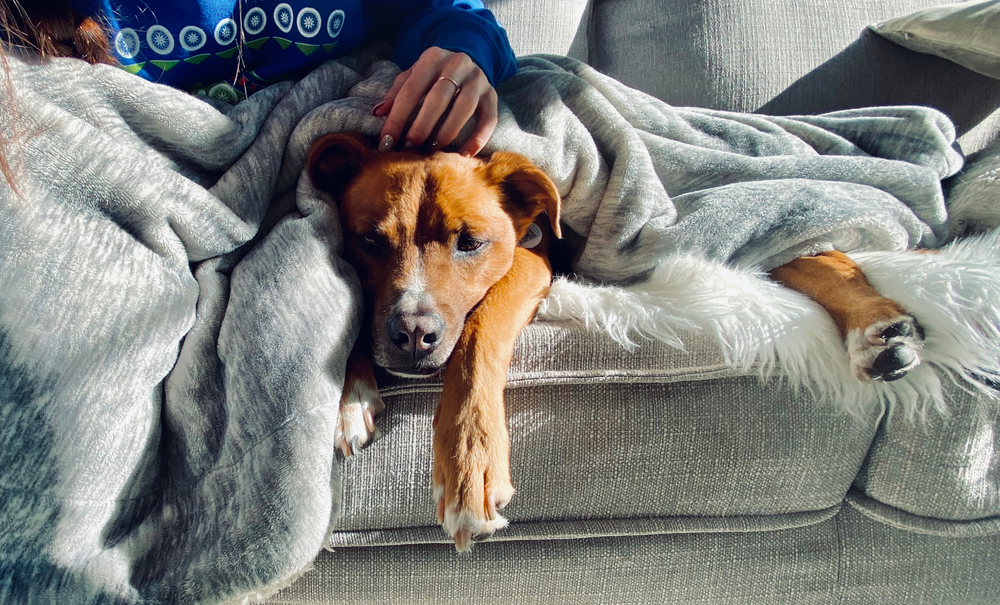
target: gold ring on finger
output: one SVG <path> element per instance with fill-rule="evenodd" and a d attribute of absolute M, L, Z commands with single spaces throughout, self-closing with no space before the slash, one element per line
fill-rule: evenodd
<path fill-rule="evenodd" d="M 443 81 L 441 80 L 447 81 L 451 83 L 455 86 L 455 91 L 453 95 L 453 98 L 457 97 L 461 91 L 461 87 L 458 82 L 451 78 L 446 76 L 441 76 L 437 81 Z"/>

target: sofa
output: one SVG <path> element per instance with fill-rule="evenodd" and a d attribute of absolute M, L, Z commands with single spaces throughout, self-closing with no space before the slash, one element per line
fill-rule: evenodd
<path fill-rule="evenodd" d="M 538 320 L 526 329 L 517 344 L 506 396 L 516 497 L 505 511 L 511 526 L 459 555 L 436 523 L 431 490 L 431 421 L 441 383 L 379 376 L 387 411 L 381 419 L 381 439 L 342 462 L 344 486 L 329 547 L 299 579 L 265 601 L 274 605 L 353 603 L 463 603 L 944 604 L 1000 604 L 1000 410 L 989 394 L 946 383 L 947 413 L 930 412 L 923 420 L 881 410 L 849 415 L 831 401 L 750 368 L 733 368 L 712 338 L 697 332 L 683 334 L 684 349 L 648 339 L 630 351 L 602 332 L 564 322 Z M 687 2 L 623 0 L 496 0 L 487 3 L 505 26 L 516 53 L 568 55 L 670 104 L 774 115 L 811 114 L 871 105 L 920 104 L 942 109 L 956 124 L 961 152 L 973 155 L 1000 133 L 1000 81 L 941 58 L 906 49 L 868 30 L 867 26 L 938 4 L 931 0 L 698 0 Z"/>

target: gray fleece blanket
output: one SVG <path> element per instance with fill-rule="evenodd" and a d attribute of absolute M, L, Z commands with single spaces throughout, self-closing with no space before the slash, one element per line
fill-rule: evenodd
<path fill-rule="evenodd" d="M 216 603 L 272 592 L 310 564 L 337 515 L 341 478 L 334 450 L 337 410 L 346 357 L 359 328 L 361 306 L 356 277 L 340 258 L 341 236 L 331 200 L 314 190 L 301 173 L 310 141 L 327 131 L 354 130 L 376 135 L 381 123 L 369 114 L 399 69 L 368 54 L 322 66 L 299 82 L 274 85 L 233 108 L 148 83 L 115 68 L 8 56 L 0 103 L 0 129 L 11 180 L 0 185 L 0 603 Z M 641 281 L 665 255 L 692 251 L 723 264 L 769 266 L 820 248 L 889 249 L 939 245 L 948 231 L 940 181 L 961 167 L 948 120 L 931 109 L 885 108 L 805 118 L 774 118 L 670 107 L 563 57 L 522 58 L 519 75 L 501 86 L 501 120 L 489 149 L 511 149 L 529 156 L 552 176 L 563 195 L 565 229 L 577 251 L 574 270 L 582 279 L 618 283 Z"/>

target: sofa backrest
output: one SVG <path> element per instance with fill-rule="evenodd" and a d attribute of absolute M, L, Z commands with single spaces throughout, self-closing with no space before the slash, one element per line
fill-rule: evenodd
<path fill-rule="evenodd" d="M 507 29 L 516 53 L 559 53 L 586 61 L 599 70 L 671 104 L 777 115 L 810 114 L 871 105 L 922 104 L 940 108 L 955 120 L 965 152 L 981 148 L 1000 132 L 1000 81 L 964 69 L 946 60 L 906 50 L 865 29 L 870 25 L 945 2 L 949 0 L 539 0 L 491 0 L 486 2 Z"/>

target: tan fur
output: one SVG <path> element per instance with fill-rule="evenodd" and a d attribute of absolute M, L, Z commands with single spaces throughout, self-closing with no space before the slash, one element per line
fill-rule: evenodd
<path fill-rule="evenodd" d="M 817 301 L 831 316 L 844 337 L 853 329 L 863 330 L 878 322 L 888 322 L 906 313 L 898 304 L 881 295 L 869 282 L 859 267 L 846 255 L 838 251 L 828 251 L 809 257 L 801 257 L 770 271 L 771 277 L 784 285 L 807 295 Z"/>
<path fill-rule="evenodd" d="M 405 152 L 375 153 L 367 140 L 355 134 L 336 134 L 317 140 L 308 160 L 313 183 L 337 197 L 349 261 L 358 271 L 370 310 L 370 339 L 360 338 L 347 366 L 347 386 L 363 380 L 375 387 L 370 365 L 372 360 L 393 372 L 423 374 L 446 365 L 442 395 L 434 418 L 434 480 L 440 521 L 462 551 L 468 549 L 475 534 L 491 533 L 503 520 L 496 514 L 513 496 L 509 465 L 509 445 L 503 394 L 515 340 L 549 290 L 552 273 L 547 257 L 549 231 L 546 225 L 542 243 L 529 251 L 516 245 L 541 212 L 546 211 L 552 231 L 559 236 L 559 195 L 554 185 L 540 170 L 518 154 L 500 152 L 485 161 L 446 153 L 427 155 Z M 421 359 L 405 360 L 386 328 L 399 312 L 440 316 L 443 326 L 431 352 Z M 480 253 L 467 254 L 457 251 L 463 236 L 486 242 Z M 370 343 L 371 356 L 357 354 Z"/>

